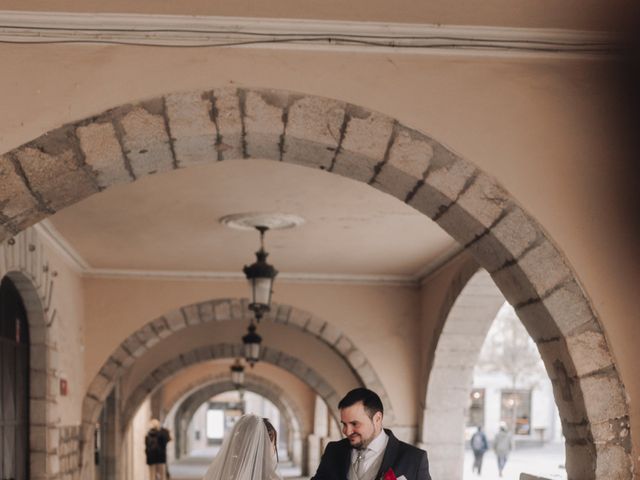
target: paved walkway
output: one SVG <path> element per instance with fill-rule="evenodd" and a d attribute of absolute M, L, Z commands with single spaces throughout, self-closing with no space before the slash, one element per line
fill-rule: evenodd
<path fill-rule="evenodd" d="M 168 468 L 171 475 L 171 480 L 201 480 L 213 458 L 217 452 L 218 448 L 212 448 L 192 452 L 190 456 L 169 464 Z M 292 466 L 290 462 L 285 461 L 281 461 L 278 466 L 278 471 L 283 478 L 293 479 L 300 478 L 300 469 Z"/>
<path fill-rule="evenodd" d="M 503 478 L 505 480 L 518 480 L 520 473 L 529 473 L 553 480 L 566 480 L 566 473 L 564 469 L 564 444 L 549 444 L 542 447 L 534 447 L 517 450 L 511 453 L 505 468 Z M 217 450 L 212 448 L 200 451 L 193 452 L 191 456 L 169 465 L 172 480 L 201 480 Z M 465 454 L 464 475 L 464 480 L 499 480 L 495 454 L 491 451 L 487 452 L 484 458 L 482 476 L 472 474 L 473 454 L 469 450 Z M 280 462 L 278 469 L 282 476 L 291 480 L 300 479 L 300 470 L 292 467 L 289 462 Z"/>
<path fill-rule="evenodd" d="M 566 480 L 567 476 L 564 467 L 565 452 L 563 443 L 556 443 L 538 447 L 523 448 L 511 452 L 503 472 L 503 480 L 518 480 L 521 473 L 527 473 L 554 480 Z M 496 455 L 493 451 L 488 451 L 484 457 L 481 477 L 472 473 L 473 453 L 469 450 L 465 452 L 464 480 L 499 480 Z"/>

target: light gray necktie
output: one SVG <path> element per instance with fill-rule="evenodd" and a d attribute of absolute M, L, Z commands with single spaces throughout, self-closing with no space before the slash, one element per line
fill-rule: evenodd
<path fill-rule="evenodd" d="M 358 451 L 354 467 L 356 467 L 354 469 L 359 480 L 360 479 L 361 479 L 365 472 L 364 465 L 364 459 L 366 451 L 366 449 L 362 449 L 364 450 L 358 450 Z"/>

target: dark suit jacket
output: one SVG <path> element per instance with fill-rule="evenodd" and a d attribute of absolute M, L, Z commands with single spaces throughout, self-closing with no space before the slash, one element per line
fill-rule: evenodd
<path fill-rule="evenodd" d="M 405 476 L 407 480 L 431 480 L 429 472 L 427 453 L 423 450 L 398 440 L 390 430 L 384 429 L 389 438 L 383 457 L 382 465 L 375 478 L 379 480 L 391 467 L 396 477 Z M 352 448 L 347 438 L 338 441 L 329 443 L 326 448 L 316 473 L 311 480 L 347 480 L 351 459 Z"/>

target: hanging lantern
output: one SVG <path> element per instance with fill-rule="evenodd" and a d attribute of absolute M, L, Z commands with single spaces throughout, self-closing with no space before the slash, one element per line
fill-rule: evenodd
<path fill-rule="evenodd" d="M 258 363 L 260 356 L 260 346 L 262 339 L 256 332 L 256 325 L 252 322 L 248 328 L 248 333 L 242 337 L 242 339 L 244 346 L 244 351 L 245 359 L 253 369 L 253 367 L 257 361 Z"/>
<path fill-rule="evenodd" d="M 238 357 L 234 364 L 230 366 L 231 376 L 231 380 L 235 388 L 238 390 L 244 385 L 244 366 L 240 363 L 240 359 Z"/>
<path fill-rule="evenodd" d="M 259 322 L 263 315 L 270 310 L 272 291 L 273 293 L 273 283 L 278 272 L 273 266 L 267 263 L 266 259 L 268 254 L 264 249 L 264 235 L 268 228 L 264 226 L 257 226 L 256 228 L 260 233 L 260 249 L 256 254 L 257 260 L 252 264 L 242 268 L 251 287 L 252 300 L 248 308 L 255 313 L 256 321 Z"/>

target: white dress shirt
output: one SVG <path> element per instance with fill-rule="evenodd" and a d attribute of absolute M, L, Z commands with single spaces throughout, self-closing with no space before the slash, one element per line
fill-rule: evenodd
<path fill-rule="evenodd" d="M 388 436 L 382 429 L 381 431 L 362 452 L 364 452 L 362 474 L 359 478 L 355 470 L 356 464 L 355 466 L 359 451 L 354 448 L 351 453 L 351 466 L 349 470 L 348 480 L 375 480 L 375 477 L 382 463 L 384 454 L 388 441 Z"/>

